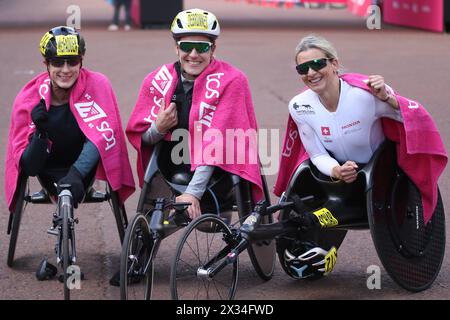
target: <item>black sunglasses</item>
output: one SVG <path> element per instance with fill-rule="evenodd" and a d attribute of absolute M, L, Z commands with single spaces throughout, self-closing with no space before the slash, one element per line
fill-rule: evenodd
<path fill-rule="evenodd" d="M 205 53 L 209 51 L 212 45 L 212 43 L 211 42 L 201 41 L 178 41 L 177 43 L 179 47 L 182 51 L 186 53 L 190 53 L 194 49 L 199 53 Z"/>
<path fill-rule="evenodd" d="M 301 75 L 305 75 L 308 73 L 309 69 L 310 68 L 314 70 L 314 71 L 318 71 L 322 69 L 327 65 L 327 61 L 332 59 L 326 58 L 319 58 L 321 59 L 316 59 L 305 62 L 296 66 L 296 68 L 297 72 Z"/>
<path fill-rule="evenodd" d="M 59 68 L 63 67 L 65 64 L 66 62 L 70 67 L 74 67 L 80 64 L 81 62 L 81 58 L 71 58 L 65 59 L 58 58 L 54 59 L 49 59 L 48 61 L 50 65 L 54 67 Z"/>

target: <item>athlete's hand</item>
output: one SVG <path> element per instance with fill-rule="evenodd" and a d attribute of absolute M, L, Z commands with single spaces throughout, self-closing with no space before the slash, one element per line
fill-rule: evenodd
<path fill-rule="evenodd" d="M 347 161 L 341 166 L 337 166 L 333 168 L 332 173 L 333 177 L 340 179 L 347 183 L 350 183 L 356 180 L 357 176 L 357 171 L 358 167 L 356 163 L 353 161 Z"/>
<path fill-rule="evenodd" d="M 175 103 L 170 103 L 166 110 L 165 106 L 165 102 L 163 98 L 161 105 L 161 106 L 156 119 L 156 128 L 160 133 L 165 134 L 170 129 L 178 124 L 178 121 L 176 105 Z"/>
<path fill-rule="evenodd" d="M 390 95 L 388 91 L 386 89 L 384 78 L 380 75 L 370 75 L 367 82 L 368 87 L 370 88 L 373 95 L 379 99 L 383 101 L 385 101 Z"/>
<path fill-rule="evenodd" d="M 176 202 L 190 202 L 191 204 L 187 209 L 189 215 L 191 219 L 193 219 L 201 215 L 201 212 L 199 200 L 194 196 L 190 194 L 187 193 L 183 193 L 183 194 L 177 197 L 176 198 Z"/>
<path fill-rule="evenodd" d="M 43 133 L 47 132 L 48 128 L 48 113 L 45 104 L 45 102 L 42 98 L 39 103 L 35 106 L 31 112 L 31 118 L 36 127 L 36 130 L 42 133 Z"/>

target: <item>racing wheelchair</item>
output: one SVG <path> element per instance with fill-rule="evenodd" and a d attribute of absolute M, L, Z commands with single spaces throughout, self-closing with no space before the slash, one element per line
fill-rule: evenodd
<path fill-rule="evenodd" d="M 192 176 L 188 165 L 175 166 L 171 159 L 172 142 L 162 141 L 154 146 L 154 150 L 145 173 L 144 182 L 138 203 L 137 214 L 127 228 L 122 248 L 120 267 L 120 292 L 122 300 L 142 299 L 151 300 L 154 275 L 154 262 L 162 240 L 179 230 L 189 225 L 191 221 L 186 210 L 190 203 L 175 203 L 173 197 L 183 193 L 186 189 Z M 200 203 L 202 213 L 214 216 L 226 225 L 230 224 L 232 219 L 231 211 L 237 211 L 240 219 L 237 223 L 250 214 L 255 203 L 251 195 L 249 183 L 240 177 L 228 173 L 216 167 Z M 276 254 L 274 241 L 267 241 L 263 244 L 254 244 L 246 248 L 255 271 L 262 280 L 269 280 L 273 276 Z M 223 282 L 216 281 L 207 294 L 209 298 L 222 299 L 217 288 L 223 286 Z M 196 225 L 204 233 L 213 235 L 214 232 L 208 224 Z M 270 202 L 269 195 L 264 177 L 262 176 L 264 189 L 265 201 Z M 272 216 L 268 215 L 260 222 L 264 224 L 272 222 Z M 237 268 L 233 268 L 232 272 L 237 275 Z"/>
<path fill-rule="evenodd" d="M 171 290 L 173 299 L 186 298 L 182 293 L 187 292 L 185 282 L 189 283 L 190 287 L 205 291 L 215 278 L 228 274 L 227 288 L 222 298 L 233 299 L 237 287 L 237 275 L 224 270 L 237 267 L 239 254 L 250 245 L 276 239 L 277 254 L 283 270 L 294 279 L 317 279 L 331 272 L 336 262 L 337 252 L 348 230 L 369 228 L 379 257 L 386 270 L 396 283 L 407 290 L 415 292 L 424 290 L 431 286 L 439 272 L 445 252 L 445 221 L 442 200 L 439 192 L 437 205 L 430 221 L 425 225 L 423 219 L 423 211 L 420 191 L 397 165 L 395 145 L 387 140 L 377 151 L 369 162 L 360 170 L 356 181 L 348 185 L 342 181 L 334 182 L 323 176 L 308 160 L 298 167 L 279 203 L 272 206 L 263 202 L 258 203 L 253 212 L 239 228 L 230 228 L 214 215 L 204 215 L 194 220 L 185 230 L 177 246 L 176 254 L 171 271 Z M 213 240 L 206 239 L 207 234 L 199 232 L 197 225 L 210 224 L 215 231 Z M 262 218 L 280 210 L 280 222 L 262 225 Z M 192 258 L 183 253 L 189 251 L 194 252 L 207 252 L 203 259 Z M 187 298 L 196 299 L 197 294 Z"/>
<path fill-rule="evenodd" d="M 75 218 L 74 213 L 72 195 L 70 191 L 70 185 L 60 185 L 61 191 L 58 195 L 55 185 L 51 184 L 48 180 L 38 176 L 37 179 L 42 189 L 33 193 L 30 192 L 30 178 L 22 173 L 19 175 L 17 187 L 14 197 L 14 209 L 10 214 L 7 231 L 7 233 L 10 237 L 9 249 L 7 259 L 7 265 L 12 268 L 14 264 L 14 259 L 21 221 L 24 215 L 25 209 L 29 203 L 34 204 L 57 204 L 53 214 L 52 225 L 47 231 L 48 234 L 56 236 L 55 251 L 57 264 L 61 266 L 63 272 L 60 278 L 64 285 L 64 299 L 69 301 L 70 297 L 71 284 L 68 278 L 76 271 L 75 266 L 77 259 L 75 236 L 75 226 L 78 222 L 78 218 Z M 128 224 L 126 212 L 124 205 L 120 203 L 118 193 L 112 189 L 108 182 L 106 183 L 104 191 L 97 191 L 93 186 L 95 179 L 95 171 L 93 171 L 90 177 L 85 196 L 82 203 L 95 203 L 107 201 L 110 205 L 114 215 L 119 235 L 120 241 L 123 241 L 125 230 Z M 44 259 L 41 263 L 36 273 L 36 277 L 40 280 L 48 279 L 56 275 L 57 269 Z M 81 275 L 77 275 L 77 279 L 82 279 L 82 272 Z"/>

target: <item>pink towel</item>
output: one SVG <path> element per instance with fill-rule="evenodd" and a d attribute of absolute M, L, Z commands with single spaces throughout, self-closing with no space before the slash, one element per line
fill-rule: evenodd
<path fill-rule="evenodd" d="M 98 166 L 96 175 L 98 179 L 107 180 L 114 191 L 118 191 L 121 204 L 135 191 L 135 185 L 128 157 L 125 138 L 115 95 L 108 80 L 104 75 L 82 68 L 70 96 L 70 108 L 75 117 L 80 128 L 88 139 L 95 144 L 101 156 L 101 160 Z M 29 82 L 16 97 L 11 116 L 5 171 L 5 189 L 7 202 L 10 210 L 14 210 L 13 199 L 17 185 L 17 181 L 20 169 L 19 162 L 23 152 L 28 144 L 29 138 L 34 133 L 35 127 L 31 119 L 31 111 L 41 98 L 45 99 L 47 110 L 51 103 L 50 80 L 46 72 L 39 75 Z"/>
<path fill-rule="evenodd" d="M 247 78 L 243 73 L 227 63 L 214 59 L 210 64 L 195 81 L 191 110 L 189 116 L 189 124 L 190 146 L 196 145 L 190 148 L 191 170 L 195 170 L 199 165 L 212 165 L 217 166 L 230 173 L 235 174 L 251 182 L 253 194 L 256 200 L 261 199 L 263 194 L 257 152 L 256 135 L 257 125 Z M 148 147 L 142 147 L 141 142 L 142 133 L 146 131 L 155 119 L 163 98 L 167 107 L 177 85 L 178 77 L 174 64 L 164 65 L 150 74 L 144 79 L 135 108 L 130 118 L 126 131 L 127 137 L 138 153 L 137 170 L 141 187 L 143 183 L 144 171 L 150 158 L 152 150 Z M 232 133 L 231 129 L 240 129 L 244 132 L 255 132 L 254 139 L 246 139 L 242 147 L 235 142 L 233 149 L 227 150 L 227 140 L 231 146 L 232 139 L 225 140 L 228 134 Z M 236 158 L 243 154 L 238 150 L 245 150 L 246 156 L 244 162 Z M 215 138 L 221 135 L 224 140 Z M 166 135 L 165 139 L 170 139 L 170 135 Z"/>
<path fill-rule="evenodd" d="M 397 143 L 397 161 L 399 165 L 421 191 L 424 210 L 424 222 L 427 223 L 431 218 L 437 202 L 437 182 L 447 163 L 447 154 L 441 137 L 431 117 L 422 105 L 392 92 L 399 103 L 404 123 L 385 118 L 382 119 L 383 129 L 387 138 Z M 300 164 L 308 158 L 299 136 L 294 120 L 289 116 L 286 134 L 283 144 L 283 149 L 280 164 L 280 171 L 274 189 L 274 193 L 279 196 L 286 188 L 292 175 Z M 357 74 L 345 74 L 341 78 L 351 85 L 369 91 L 370 90 L 364 81 L 369 76 Z"/>

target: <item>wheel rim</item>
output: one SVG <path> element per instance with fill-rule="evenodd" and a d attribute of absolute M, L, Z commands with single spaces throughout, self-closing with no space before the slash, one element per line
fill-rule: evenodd
<path fill-rule="evenodd" d="M 206 276 L 199 275 L 199 268 L 206 269 L 204 266 L 207 262 L 212 260 L 215 255 L 228 245 L 224 239 L 231 235 L 231 231 L 227 225 L 220 219 L 212 215 L 204 215 L 199 219 L 192 222 L 186 230 L 177 247 L 177 251 L 171 274 L 172 298 L 176 299 L 197 300 L 224 300 L 233 298 L 236 290 L 238 274 L 238 259 L 233 263 L 228 265 L 211 279 Z M 214 263 L 216 264 L 224 259 L 216 259 Z"/>
<path fill-rule="evenodd" d="M 396 283 L 407 290 L 415 292 L 421 291 L 430 287 L 439 273 L 445 252 L 445 216 L 441 197 L 439 193 L 436 208 L 430 221 L 424 226 L 423 213 L 420 205 L 417 210 L 414 203 L 421 203 L 420 193 L 405 176 L 401 176 L 399 180 L 395 182 L 390 201 L 387 205 L 378 207 L 374 206 L 370 208 L 369 220 L 372 237 L 379 257 L 387 272 Z M 383 203 L 377 194 L 371 191 L 368 194 L 368 203 Z M 409 203 L 400 203 L 400 194 L 409 199 Z"/>
<path fill-rule="evenodd" d="M 121 298 L 127 300 L 149 300 L 151 297 L 151 291 L 153 271 L 153 264 L 148 262 L 151 255 L 151 251 L 152 243 L 146 219 L 143 215 L 137 215 L 125 236 L 124 246 L 121 258 L 121 269 L 120 273 L 121 293 Z"/>
<path fill-rule="evenodd" d="M 70 300 L 70 290 L 68 286 L 69 270 L 70 263 L 69 240 L 69 212 L 67 207 L 63 207 L 63 231 L 62 229 L 63 235 L 63 246 L 62 244 L 63 252 L 63 275 L 64 297 L 65 300 Z"/>

